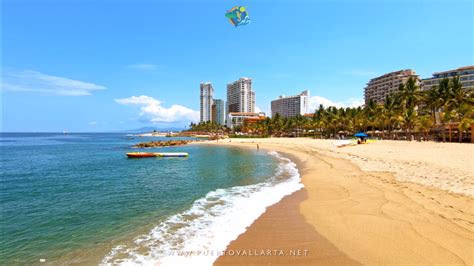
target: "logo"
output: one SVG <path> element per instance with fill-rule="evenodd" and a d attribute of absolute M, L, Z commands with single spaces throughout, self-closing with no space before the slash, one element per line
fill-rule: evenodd
<path fill-rule="evenodd" d="M 228 12 L 224 15 L 229 19 L 230 23 L 236 27 L 249 24 L 251 22 L 246 9 L 244 6 L 236 6 L 227 11 Z"/>

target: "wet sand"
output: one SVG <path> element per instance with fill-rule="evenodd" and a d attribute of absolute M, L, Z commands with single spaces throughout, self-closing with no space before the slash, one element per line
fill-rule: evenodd
<path fill-rule="evenodd" d="M 305 219 L 299 212 L 298 207 L 301 202 L 307 199 L 307 195 L 306 190 L 302 189 L 283 199 L 279 203 L 268 208 L 263 216 L 252 224 L 248 231 L 230 244 L 227 249 L 227 255 L 220 257 L 216 263 L 218 265 L 229 265 L 237 263 L 241 263 L 246 265 L 287 264 L 323 265 L 346 264 L 356 264 L 356 262 L 341 252 L 325 238 L 316 232 L 310 224 L 306 223 Z M 242 256 L 236 255 L 239 250 L 243 253 L 244 249 L 249 255 L 252 251 L 252 255 Z M 259 254 L 263 251 L 263 255 Z"/>
<path fill-rule="evenodd" d="M 305 139 L 235 139 L 230 143 L 221 141 L 218 145 L 231 145 L 255 149 L 258 142 L 261 149 L 274 150 L 287 154 L 298 165 L 305 188 L 285 198 L 280 202 L 272 206 L 241 235 L 228 246 L 227 251 L 235 251 L 232 257 L 227 253 L 216 261 L 215 265 L 259 265 L 390 264 L 443 264 L 474 265 L 474 199 L 469 194 L 474 177 L 471 165 L 465 163 L 473 146 L 469 144 L 426 145 L 404 142 L 383 142 L 338 149 L 324 141 Z M 308 250 L 307 254 L 299 256 L 249 256 L 235 255 L 236 250 L 263 250 Z M 362 171 L 350 157 L 370 165 L 372 160 L 379 161 L 376 171 Z M 404 152 L 412 163 L 408 164 L 396 157 L 392 158 L 388 152 L 397 153 L 398 149 Z M 452 181 L 452 186 L 462 193 L 452 193 L 448 183 L 438 179 L 443 176 Z M 431 167 L 434 179 L 430 180 L 429 163 L 435 164 Z M 445 158 L 436 152 L 450 154 L 450 158 Z M 457 163 L 450 164 L 445 161 L 453 159 Z M 393 166 L 384 171 L 383 165 Z M 406 181 L 412 174 L 414 180 Z M 387 149 L 387 156 L 382 152 Z M 430 154 L 426 158 L 421 155 Z M 437 164 L 437 160 L 445 160 Z"/>

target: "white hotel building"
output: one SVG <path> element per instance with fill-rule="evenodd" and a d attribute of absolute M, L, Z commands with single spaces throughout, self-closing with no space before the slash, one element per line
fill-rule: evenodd
<path fill-rule="evenodd" d="M 271 111 L 273 117 L 278 113 L 280 115 L 284 117 L 293 117 L 299 115 L 305 115 L 308 111 L 309 91 L 304 91 L 298 95 L 285 97 L 286 96 L 281 96 L 277 99 L 271 102 Z"/>
<path fill-rule="evenodd" d="M 371 99 L 372 100 L 379 104 L 383 104 L 387 96 L 391 96 L 397 92 L 401 84 L 405 84 L 409 78 L 415 78 L 418 82 L 418 76 L 414 70 L 408 69 L 391 72 L 378 77 L 371 79 L 367 85 L 364 90 L 365 105 L 367 105 Z"/>
<path fill-rule="evenodd" d="M 200 122 L 203 122 L 212 121 L 212 114 L 213 98 L 214 90 L 211 83 L 210 82 L 200 83 Z"/>
<path fill-rule="evenodd" d="M 468 90 L 470 89 L 474 89 L 474 66 L 464 66 L 466 67 L 461 67 L 457 69 L 440 72 L 435 72 L 431 78 L 423 79 L 422 82 L 422 90 L 429 90 L 435 86 L 439 85 L 440 81 L 445 78 L 452 78 L 456 76 L 459 76 L 464 89 Z"/>
<path fill-rule="evenodd" d="M 227 108 L 226 112 L 227 116 L 230 112 L 251 113 L 255 113 L 255 93 L 252 89 L 252 79 L 243 77 L 238 80 L 232 83 L 227 84 Z"/>
<path fill-rule="evenodd" d="M 252 88 L 252 79 L 243 77 L 238 80 L 234 82 L 227 84 L 227 98 L 226 123 L 229 128 L 233 128 L 236 126 L 241 126 L 246 119 L 252 119 L 264 117 L 264 113 L 255 113 L 255 93 Z"/>

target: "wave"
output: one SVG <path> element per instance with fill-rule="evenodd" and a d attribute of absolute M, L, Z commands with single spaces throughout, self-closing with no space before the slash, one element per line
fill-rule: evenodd
<path fill-rule="evenodd" d="M 265 210 L 269 206 L 278 202 L 284 197 L 302 188 L 300 176 L 295 164 L 288 159 L 275 152 L 268 152 L 279 160 L 277 172 L 265 182 L 247 186 L 239 186 L 211 191 L 206 196 L 195 201 L 190 209 L 167 218 L 147 234 L 136 237 L 132 244 L 115 246 L 102 260 L 101 265 L 134 265 L 138 264 L 147 265 L 211 265 L 225 250 L 228 244 L 246 230 Z"/>

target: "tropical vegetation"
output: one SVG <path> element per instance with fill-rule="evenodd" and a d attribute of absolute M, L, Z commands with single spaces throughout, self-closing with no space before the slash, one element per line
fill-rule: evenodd
<path fill-rule="evenodd" d="M 461 142 L 470 132 L 470 128 L 474 121 L 474 94 L 472 89 L 463 88 L 459 77 L 442 79 L 437 86 L 433 86 L 431 90 L 423 91 L 420 87 L 420 81 L 415 78 L 409 78 L 404 84 L 400 84 L 397 92 L 387 97 L 383 103 L 377 103 L 371 100 L 363 107 L 349 107 L 345 108 L 332 106 L 326 107 L 321 105 L 315 110 L 314 114 L 287 118 L 277 115 L 252 123 L 245 123 L 241 126 L 234 129 L 234 131 L 255 136 L 311 136 L 319 138 L 336 138 L 352 136 L 355 132 L 367 132 L 369 135 L 385 139 L 404 139 L 447 140 L 447 128 L 458 136 L 457 141 Z M 211 132 L 228 132 L 229 130 L 212 122 L 206 122 L 197 124 L 191 124 L 191 130 L 201 130 Z"/>

